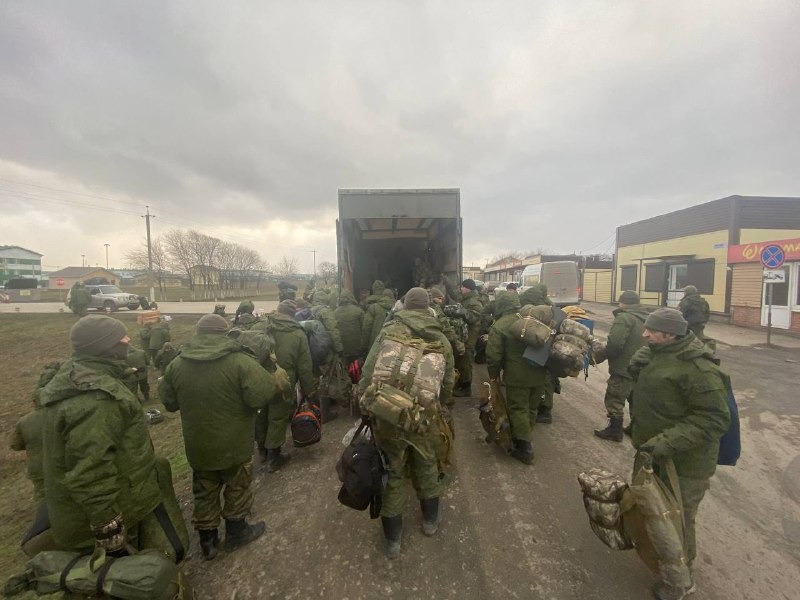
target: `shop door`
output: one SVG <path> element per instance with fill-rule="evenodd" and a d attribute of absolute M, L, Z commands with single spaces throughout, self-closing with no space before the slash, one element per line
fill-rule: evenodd
<path fill-rule="evenodd" d="M 673 264 L 669 266 L 669 275 L 666 306 L 673 308 L 677 308 L 680 301 L 684 295 L 683 288 L 687 285 L 686 280 L 688 268 L 686 264 Z"/>
<path fill-rule="evenodd" d="M 763 284 L 762 301 L 761 326 L 766 326 L 768 323 L 768 312 L 769 286 L 772 286 L 772 307 L 771 322 L 773 327 L 783 329 L 790 329 L 791 313 L 789 303 L 789 291 L 791 282 L 791 274 L 792 270 L 787 264 L 784 268 L 789 276 L 788 282 L 782 283 Z"/>

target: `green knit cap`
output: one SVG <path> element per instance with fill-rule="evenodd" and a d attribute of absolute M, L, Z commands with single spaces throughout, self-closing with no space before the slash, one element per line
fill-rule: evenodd
<path fill-rule="evenodd" d="M 672 308 L 659 308 L 648 316 L 644 325 L 646 329 L 682 336 L 687 333 L 688 324 L 679 310 Z"/>
<path fill-rule="evenodd" d="M 75 353 L 91 356 L 102 356 L 119 343 L 121 339 L 127 335 L 126 327 L 119 320 L 103 315 L 89 315 L 78 320 L 72 327 L 70 331 L 70 340 L 72 348 Z"/>

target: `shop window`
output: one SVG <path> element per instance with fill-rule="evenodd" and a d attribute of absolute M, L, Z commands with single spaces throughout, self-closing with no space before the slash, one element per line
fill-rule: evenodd
<path fill-rule="evenodd" d="M 666 263 L 658 263 L 656 264 L 649 264 L 645 265 L 645 270 L 644 291 L 649 292 L 654 292 L 659 293 L 663 292 L 666 275 Z"/>
<path fill-rule="evenodd" d="M 632 265 L 630 266 L 624 266 L 620 268 L 620 289 L 624 291 L 628 290 L 637 291 L 637 265 Z"/>
<path fill-rule="evenodd" d="M 686 285 L 694 285 L 700 294 L 714 294 L 715 259 L 706 259 L 691 262 L 687 264 L 686 280 L 682 287 Z"/>

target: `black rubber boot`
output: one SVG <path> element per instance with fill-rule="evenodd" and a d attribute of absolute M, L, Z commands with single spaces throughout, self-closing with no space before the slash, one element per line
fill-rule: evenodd
<path fill-rule="evenodd" d="M 525 440 L 513 439 L 513 447 L 510 453 L 512 457 L 526 464 L 531 465 L 534 461 L 534 454 L 531 442 Z"/>
<path fill-rule="evenodd" d="M 231 551 L 248 544 L 255 540 L 263 534 L 265 530 L 265 523 L 262 521 L 252 524 L 247 524 L 245 519 L 225 519 L 225 525 L 226 529 L 225 548 L 226 551 Z"/>
<path fill-rule="evenodd" d="M 599 438 L 617 442 L 621 442 L 623 439 L 623 417 L 610 416 L 608 424 L 606 428 L 601 430 L 595 430 L 594 433 Z"/>
<path fill-rule="evenodd" d="M 390 559 L 394 559 L 398 557 L 401 549 L 402 525 L 402 515 L 390 517 L 381 517 L 381 519 L 384 535 L 384 549 L 386 556 Z"/>
<path fill-rule="evenodd" d="M 267 450 L 266 465 L 266 471 L 269 473 L 273 473 L 277 471 L 290 460 L 290 455 L 282 453 L 280 446 L 276 448 Z"/>
<path fill-rule="evenodd" d="M 200 541 L 200 545 L 203 556 L 205 560 L 212 560 L 217 556 L 219 543 L 218 529 L 214 529 L 212 530 L 198 530 Z"/>
<path fill-rule="evenodd" d="M 541 408 L 541 407 L 537 411 L 536 423 L 548 424 L 551 424 L 553 419 L 552 418 L 552 413 L 551 408 Z"/>
<path fill-rule="evenodd" d="M 441 514 L 439 504 L 439 497 L 420 500 L 420 505 L 423 517 L 422 530 L 425 536 L 433 536 L 438 530 L 439 525 L 441 521 Z"/>

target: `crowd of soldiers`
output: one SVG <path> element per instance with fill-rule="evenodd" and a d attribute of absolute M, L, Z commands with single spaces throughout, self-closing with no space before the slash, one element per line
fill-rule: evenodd
<path fill-rule="evenodd" d="M 552 397 L 558 382 L 545 368 L 523 359 L 524 343 L 508 332 L 522 305 L 550 305 L 545 286 L 536 285 L 519 294 L 514 284 L 491 299 L 471 278 L 462 281 L 457 291 L 441 278 L 438 285 L 410 288 L 398 302 L 394 291 L 378 280 L 358 296 L 310 285 L 301 299 L 295 286 L 281 282 L 277 310 L 257 317 L 252 301 L 241 302 L 232 323 L 219 311 L 199 318 L 193 337 L 180 347 L 172 345 L 166 320 L 142 328 L 142 349 L 133 349 L 124 324 L 106 315 L 81 317 L 70 331 L 72 358 L 45 371 L 35 393 L 36 410 L 19 422 L 14 447 L 29 451 L 29 473 L 50 520 L 49 541 L 38 547 L 77 551 L 100 547 L 110 554 L 125 554 L 128 543 L 135 548 L 157 548 L 177 561 L 185 554 L 180 541 L 188 538 L 181 515 L 169 515 L 173 535 L 164 524 L 164 508 L 175 500 L 170 480 L 165 487 L 136 392 L 150 400 L 145 368 L 152 362 L 161 370 L 159 397 L 168 411 L 180 411 L 187 458 L 192 470 L 193 519 L 204 558 L 213 560 L 220 546 L 218 527 L 225 520 L 225 549 L 231 551 L 258 538 L 265 531 L 265 522 L 247 523 L 253 503 L 253 437 L 268 472 L 278 471 L 289 458 L 281 449 L 300 394 L 323 402 L 335 365 L 356 363 L 361 369 L 360 393 L 370 385 L 382 340 L 400 335 L 437 345 L 446 361 L 437 406 L 444 419 L 458 397 L 471 396 L 476 347 L 482 345 L 490 379 L 504 385 L 513 444 L 510 455 L 525 464 L 533 464 L 532 432 L 535 424 L 552 422 Z M 726 401 L 729 384 L 702 332 L 709 310 L 695 290 L 687 289 L 684 313 L 673 309 L 643 310 L 634 291 L 621 294 L 608 340 L 609 377 L 605 400 L 609 426 L 594 433 L 600 438 L 621 442 L 624 402 L 631 402 L 633 447 L 652 454 L 657 471 L 661 460 L 673 459 L 679 476 L 685 515 L 690 569 L 695 556 L 694 518 L 715 467 L 718 444 L 730 421 Z M 436 534 L 441 518 L 439 502 L 445 482 L 443 465 L 436 460 L 434 433 L 410 433 L 378 421 L 371 423 L 375 439 L 386 459 L 388 475 L 381 510 L 385 552 L 391 559 L 399 554 L 407 485 L 410 480 L 419 499 L 425 536 Z M 308 333 L 301 323 L 311 319 L 320 322 L 332 340 L 326 356 L 313 361 Z M 653 592 L 658 599 L 679 599 L 692 590 L 672 588 L 660 581 Z M 323 419 L 335 416 L 330 406 L 323 406 Z"/>

